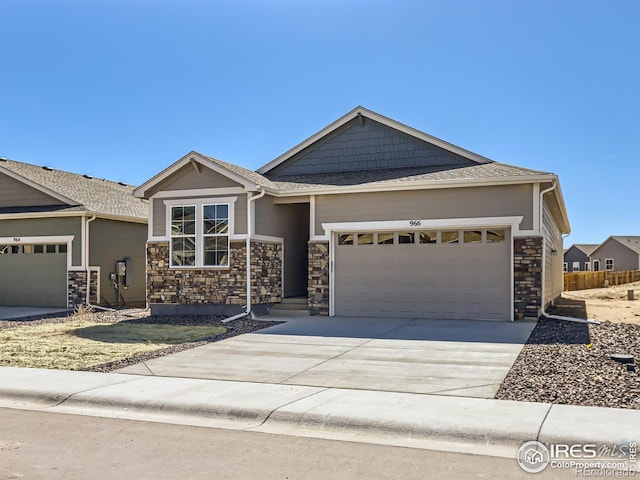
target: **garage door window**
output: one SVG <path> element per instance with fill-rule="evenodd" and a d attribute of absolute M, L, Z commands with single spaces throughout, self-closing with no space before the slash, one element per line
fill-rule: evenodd
<path fill-rule="evenodd" d="M 481 243 L 482 241 L 482 231 L 478 230 L 473 230 L 475 231 L 464 231 L 464 243 Z"/>
<path fill-rule="evenodd" d="M 397 245 L 424 244 L 447 244 L 451 245 L 462 244 L 484 244 L 501 243 L 505 242 L 506 236 L 506 229 L 498 229 L 490 230 L 480 229 L 478 230 L 466 230 L 462 231 L 454 230 L 437 231 L 381 232 L 374 233 L 370 232 L 342 233 L 337 235 L 338 246 Z"/>
<path fill-rule="evenodd" d="M 457 231 L 445 231 L 441 232 L 441 243 L 448 244 L 455 244 L 459 242 L 459 232 Z"/>
<path fill-rule="evenodd" d="M 425 244 L 436 244 L 437 242 L 437 232 L 433 231 L 434 232 L 420 232 L 418 233 L 420 241 L 420 243 Z"/>
<path fill-rule="evenodd" d="M 50 254 L 63 253 L 67 253 L 67 244 L 36 244 L 34 245 L 31 244 L 27 245 L 0 245 L 0 255 L 7 254 L 42 254 L 46 253 Z"/>
<path fill-rule="evenodd" d="M 496 230 L 487 230 L 486 233 L 486 240 L 488 243 L 503 242 L 505 241 L 506 235 L 505 230 L 503 229 L 500 229 Z"/>
<path fill-rule="evenodd" d="M 374 235 L 373 233 L 360 233 L 357 235 L 358 241 L 358 245 L 373 245 L 373 241 Z"/>
<path fill-rule="evenodd" d="M 377 244 L 382 245 L 393 245 L 394 243 L 394 233 L 390 232 L 382 232 L 377 234 Z"/>
<path fill-rule="evenodd" d="M 402 232 L 398 233 L 398 238 L 399 244 L 411 244 L 415 243 L 415 236 L 413 232 Z"/>
<path fill-rule="evenodd" d="M 340 234 L 338 237 L 338 244 L 341 245 L 353 245 L 353 234 Z"/>

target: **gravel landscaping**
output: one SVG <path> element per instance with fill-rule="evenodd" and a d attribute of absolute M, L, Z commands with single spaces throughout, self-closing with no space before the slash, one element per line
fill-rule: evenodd
<path fill-rule="evenodd" d="M 635 409 L 640 409 L 640 325 L 636 324 L 604 321 L 599 325 L 544 319 L 540 319 L 518 358 L 497 393 L 496 398 L 510 400 Z M 632 354 L 635 358 L 635 371 L 628 371 L 626 366 L 609 358 L 614 353 Z"/>

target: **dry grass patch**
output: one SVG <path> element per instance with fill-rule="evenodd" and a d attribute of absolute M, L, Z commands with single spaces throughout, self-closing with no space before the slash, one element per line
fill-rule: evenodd
<path fill-rule="evenodd" d="M 91 320 L 91 314 L 76 314 L 65 323 L 48 323 L 0 330 L 0 366 L 64 369 L 76 370 L 118 360 L 141 353 L 157 350 L 182 343 L 195 341 L 225 333 L 225 327 L 213 325 L 180 325 L 148 324 L 128 322 L 100 323 Z"/>

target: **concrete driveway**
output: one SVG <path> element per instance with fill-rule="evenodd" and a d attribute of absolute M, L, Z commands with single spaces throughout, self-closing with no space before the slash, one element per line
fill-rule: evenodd
<path fill-rule="evenodd" d="M 255 333 L 243 335 L 124 368 L 119 373 L 241 381 L 428 394 L 493 398 L 536 323 L 401 319 L 322 317 L 293 318 L 286 323 L 270 327 Z"/>
<path fill-rule="evenodd" d="M 9 320 L 27 317 L 44 315 L 67 312 L 68 309 L 61 308 L 14 306 L 4 306 L 0 305 L 0 320 Z"/>

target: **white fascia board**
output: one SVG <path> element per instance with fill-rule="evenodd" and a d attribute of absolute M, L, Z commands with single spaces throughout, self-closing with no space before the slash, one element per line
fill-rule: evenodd
<path fill-rule="evenodd" d="M 493 186 L 536 183 L 537 182 L 550 181 L 550 175 L 534 175 L 523 177 L 519 176 L 515 177 L 505 177 L 481 179 L 466 179 L 442 180 L 393 184 L 374 185 L 368 184 L 357 186 L 349 186 L 327 187 L 314 189 L 280 191 L 273 195 L 277 197 L 298 196 L 302 194 L 309 195 L 322 195 L 397 191 L 454 188 L 484 186 Z"/>
<path fill-rule="evenodd" d="M 172 175 L 180 169 L 189 163 L 196 162 L 238 183 L 248 190 L 257 190 L 257 185 L 243 177 L 213 162 L 199 153 L 192 151 L 138 187 L 133 190 L 133 195 L 138 198 L 146 198 L 146 191 Z"/>
<path fill-rule="evenodd" d="M 41 191 L 43 193 L 67 204 L 71 206 L 78 206 L 82 205 L 78 202 L 60 194 L 35 182 L 4 167 L 0 166 L 0 173 L 6 174 L 8 176 L 37 190 Z"/>
<path fill-rule="evenodd" d="M 507 227 L 512 229 L 512 235 L 519 232 L 519 226 L 524 217 L 522 216 L 505 216 L 503 217 L 474 217 L 458 218 L 436 219 L 415 219 L 384 221 L 352 222 L 324 223 L 322 225 L 324 230 L 329 234 L 336 232 L 373 231 L 394 230 L 422 230 L 429 229 L 466 228 L 497 227 Z"/>
<path fill-rule="evenodd" d="M 241 187 L 225 187 L 221 188 L 192 189 L 184 190 L 167 190 L 161 191 L 149 197 L 149 199 L 166 198 L 180 198 L 193 197 L 210 196 L 221 195 L 242 194 L 246 194 L 246 190 Z"/>
<path fill-rule="evenodd" d="M 48 218 L 85 217 L 94 215 L 98 218 L 121 221 L 133 223 L 140 223 L 145 224 L 149 221 L 147 218 L 95 213 L 88 211 L 77 211 L 67 212 L 64 211 L 60 212 L 36 212 L 10 213 L 0 214 L 0 220 L 8 220 Z"/>
<path fill-rule="evenodd" d="M 258 173 L 262 174 L 266 173 L 298 153 L 355 118 L 360 115 L 411 136 L 434 145 L 478 163 L 489 163 L 494 161 L 487 158 L 464 149 L 411 127 L 367 109 L 363 107 L 359 106 L 341 117 L 324 128 L 267 164 L 257 170 Z"/>

